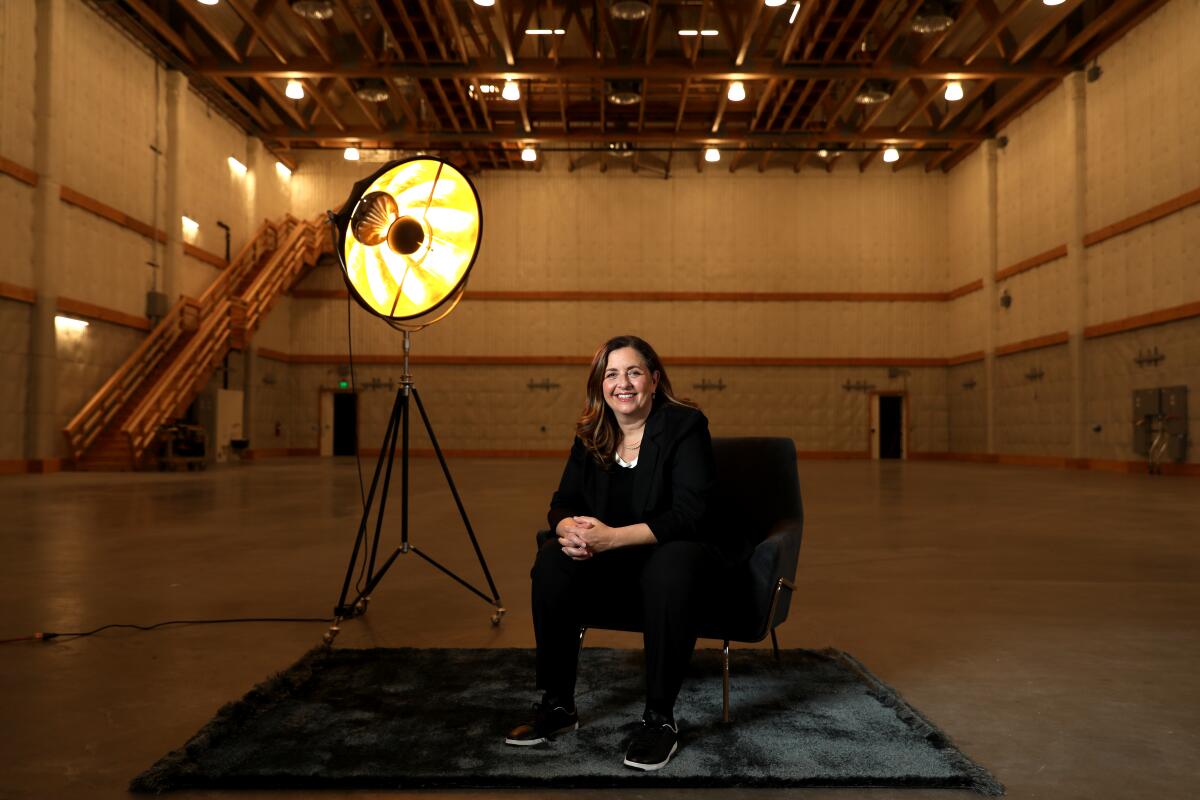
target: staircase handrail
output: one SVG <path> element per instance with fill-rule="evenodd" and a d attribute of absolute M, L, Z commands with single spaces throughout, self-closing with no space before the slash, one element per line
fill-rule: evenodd
<path fill-rule="evenodd" d="M 255 265 L 264 252 L 276 249 L 281 226 L 288 224 L 284 221 L 279 223 L 268 220 L 264 220 L 251 238 L 243 246 L 239 253 L 205 291 L 199 300 L 203 314 L 206 316 L 214 304 L 227 297 L 240 282 L 245 273 Z"/>
<path fill-rule="evenodd" d="M 112 375 L 67 424 L 63 430 L 71 458 L 78 459 L 87 450 L 145 378 L 157 365 L 160 359 L 171 349 L 188 322 L 188 311 L 197 312 L 196 302 L 186 297 L 181 297 Z"/>
<path fill-rule="evenodd" d="M 261 318 L 278 295 L 287 289 L 306 264 L 315 264 L 321 254 L 332 250 L 332 243 L 326 232 L 322 217 L 307 221 L 297 221 L 284 243 L 276 252 L 238 299 L 245 303 L 246 311 L 245 326 L 248 331 L 255 331 Z"/>
<path fill-rule="evenodd" d="M 136 462 L 152 442 L 161 424 L 171 417 L 178 415 L 197 389 L 196 383 L 206 378 L 224 351 L 230 332 L 229 316 L 230 302 L 227 298 L 219 302 L 202 322 L 195 334 L 152 388 L 138 403 L 135 411 L 121 427 L 121 432 L 128 437 Z"/>

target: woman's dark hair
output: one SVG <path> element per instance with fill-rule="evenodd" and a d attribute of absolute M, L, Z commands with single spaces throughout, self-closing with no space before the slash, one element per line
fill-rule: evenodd
<path fill-rule="evenodd" d="M 651 374 L 658 373 L 658 384 L 652 402 L 652 413 L 661 406 L 670 404 L 697 407 L 691 400 L 677 398 L 674 394 L 666 371 L 654 349 L 645 340 L 631 334 L 612 338 L 599 348 L 593 357 L 586 385 L 585 405 L 576 426 L 576 433 L 587 449 L 600 464 L 606 466 L 612 462 L 621 437 L 621 432 L 613 412 L 604 399 L 603 384 L 608 358 L 612 352 L 628 347 L 635 349 L 641 356 Z"/>

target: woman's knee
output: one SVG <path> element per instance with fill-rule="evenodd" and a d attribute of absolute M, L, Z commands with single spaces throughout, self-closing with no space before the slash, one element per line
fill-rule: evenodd
<path fill-rule="evenodd" d="M 676 541 L 658 545 L 642 571 L 641 580 L 643 591 L 647 597 L 656 596 L 686 598 L 691 596 L 710 579 L 710 565 L 712 557 L 707 544 L 690 541 Z"/>
<path fill-rule="evenodd" d="M 535 585 L 560 582 L 570 577 L 573 564 L 572 560 L 565 555 L 555 539 L 551 539 L 540 548 L 536 556 L 531 572 L 531 579 Z"/>

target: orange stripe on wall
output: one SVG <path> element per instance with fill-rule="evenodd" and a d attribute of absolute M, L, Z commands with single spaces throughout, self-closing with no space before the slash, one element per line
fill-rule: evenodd
<path fill-rule="evenodd" d="M 1200 302 L 1194 302 L 1086 327 L 1083 334 L 1087 338 L 1095 338 L 1184 319 L 1200 316 Z"/>
<path fill-rule="evenodd" d="M 56 302 L 56 309 L 62 313 L 75 315 L 145 331 L 150 330 L 151 324 L 148 319 L 86 302 L 64 297 L 59 297 Z"/>
<path fill-rule="evenodd" d="M 954 300 L 983 289 L 983 279 L 981 278 L 947 292 L 947 300 Z"/>
<path fill-rule="evenodd" d="M 944 358 L 899 358 L 881 357 L 875 358 L 829 357 L 757 357 L 684 356 L 665 359 L 667 366 L 814 366 L 861 367 L 884 366 L 933 367 L 947 366 L 948 360 Z M 585 365 L 591 364 L 591 356 L 531 355 L 420 355 L 410 357 L 410 363 L 424 365 L 485 365 L 530 366 Z M 287 354 L 277 351 L 260 348 L 258 352 L 262 357 L 294 364 L 320 365 L 349 363 L 349 356 L 340 354 Z M 403 363 L 403 355 L 377 354 L 373 355 L 356 355 L 353 361 L 359 365 L 395 365 Z"/>
<path fill-rule="evenodd" d="M 36 292 L 32 289 L 27 288 L 4 282 L 0 282 L 0 298 L 2 298 L 32 304 L 36 301 Z"/>
<path fill-rule="evenodd" d="M 971 363 L 984 360 L 986 356 L 984 351 L 973 351 L 973 352 L 951 357 L 946 360 L 948 366 L 954 366 Z"/>
<path fill-rule="evenodd" d="M 1065 243 L 1052 249 L 1036 255 L 1008 267 L 996 271 L 995 280 L 1000 281 L 1030 270 L 1067 256 L 1068 248 Z"/>
<path fill-rule="evenodd" d="M 38 176 L 35 171 L 8 159 L 0 157 L 0 174 L 5 174 L 17 180 L 30 186 L 36 186 L 38 182 Z"/>
<path fill-rule="evenodd" d="M 166 233 L 128 215 L 91 197 L 63 185 L 60 190 L 60 197 L 63 202 L 73 205 L 148 238 L 162 242 L 166 242 Z"/>
<path fill-rule="evenodd" d="M 1055 333 L 1029 339 L 1001 346 L 996 349 L 996 356 L 1009 355 L 1065 343 L 1069 341 L 1069 334 L 1066 330 Z"/>
<path fill-rule="evenodd" d="M 228 262 L 220 256 L 185 242 L 183 245 L 183 250 L 184 254 L 210 264 L 220 269 L 224 269 L 228 266 Z"/>
<path fill-rule="evenodd" d="M 466 301 L 559 301 L 584 302 L 942 302 L 952 299 L 949 292 L 910 293 L 826 292 L 739 293 L 735 292 L 618 292 L 581 290 L 577 291 L 467 291 L 462 298 Z M 297 299 L 345 299 L 347 292 L 343 289 L 293 289 L 291 295 Z M 977 286 L 970 284 L 957 290 L 963 295 L 982 287 L 981 279 Z"/>
<path fill-rule="evenodd" d="M 1200 188 L 1197 188 L 1136 214 L 1087 234 L 1083 239 L 1084 245 L 1089 247 L 1175 213 L 1200 202 Z"/>

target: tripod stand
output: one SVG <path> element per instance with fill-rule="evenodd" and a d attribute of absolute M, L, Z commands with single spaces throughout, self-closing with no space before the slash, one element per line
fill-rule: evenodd
<path fill-rule="evenodd" d="M 339 632 L 339 622 L 366 613 L 371 593 L 401 554 L 414 553 L 496 608 L 491 618 L 492 625 L 498 625 L 506 612 L 439 444 L 409 370 L 410 332 L 406 330 L 403 334 L 403 371 L 376 465 L 339 598 L 334 610 L 334 623 L 322 639 L 329 646 Z M 410 401 L 414 401 L 441 467 L 491 592 L 490 597 L 412 544 L 409 539 L 409 468 L 410 446 L 409 433 Z M 401 545 L 376 569 L 383 523 L 396 453 L 398 437 L 401 443 Z M 366 558 L 356 595 L 348 601 L 355 569 L 361 558 Z M 368 552 L 363 552 L 367 545 L 370 517 L 378 491 L 379 507 Z"/>

